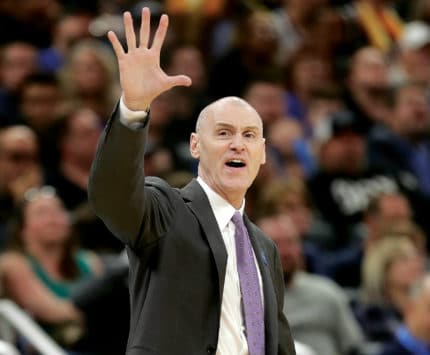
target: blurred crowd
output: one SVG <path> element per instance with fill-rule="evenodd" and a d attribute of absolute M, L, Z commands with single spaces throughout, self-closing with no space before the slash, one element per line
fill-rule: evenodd
<path fill-rule="evenodd" d="M 128 323 L 127 263 L 122 245 L 93 213 L 87 201 L 88 178 L 98 139 L 120 96 L 116 59 L 105 35 L 111 29 L 123 40 L 122 11 L 131 11 L 138 27 L 142 6 L 150 7 L 155 27 L 162 12 L 170 15 L 170 26 L 160 64 L 168 74 L 187 74 L 193 81 L 191 88 L 175 88 L 161 95 L 152 104 L 148 146 L 145 158 L 146 174 L 163 177 L 173 186 L 182 187 L 195 176 L 197 163 L 190 156 L 188 145 L 199 111 L 212 100 L 231 95 L 243 97 L 261 114 L 266 138 L 267 160 L 246 198 L 246 213 L 278 244 L 286 283 L 285 310 L 294 338 L 318 355 L 366 355 L 425 354 L 430 350 L 430 280 L 428 270 L 430 211 L 430 0 L 167 0 L 163 1 L 103 0 L 1 0 L 0 9 L 0 290 L 2 297 L 12 299 L 32 316 L 53 338 L 72 354 L 124 354 Z M 24 355 L 34 353 L 26 340 L 17 336 L 14 343 Z"/>

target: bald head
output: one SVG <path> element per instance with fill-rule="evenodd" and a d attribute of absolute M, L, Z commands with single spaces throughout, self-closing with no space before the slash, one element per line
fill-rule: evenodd
<path fill-rule="evenodd" d="M 241 107 L 249 111 L 250 115 L 257 116 L 261 129 L 263 127 L 261 119 L 257 111 L 247 102 L 241 98 L 233 96 L 230 96 L 219 99 L 208 105 L 201 111 L 198 117 L 196 124 L 195 130 L 198 134 L 204 126 L 207 121 L 222 113 L 222 112 L 230 107 Z"/>
<path fill-rule="evenodd" d="M 261 119 L 255 109 L 244 100 L 236 97 L 227 97 L 216 101 L 203 109 L 196 123 L 196 132 L 191 134 L 190 141 L 191 156 L 199 160 L 198 175 L 217 193 L 238 210 L 241 206 L 246 192 L 254 180 L 261 164 L 265 163 L 265 141 L 263 137 L 263 127 Z"/>

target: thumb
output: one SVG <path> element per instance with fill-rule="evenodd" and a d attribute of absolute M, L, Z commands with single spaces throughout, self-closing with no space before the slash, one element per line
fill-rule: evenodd
<path fill-rule="evenodd" d="M 170 87 L 179 86 L 189 86 L 193 83 L 192 82 L 191 78 L 185 75 L 176 75 L 178 76 L 173 76 L 169 77 L 169 81 Z"/>

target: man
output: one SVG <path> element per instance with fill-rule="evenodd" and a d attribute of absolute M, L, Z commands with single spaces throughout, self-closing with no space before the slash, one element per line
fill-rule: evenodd
<path fill-rule="evenodd" d="M 288 316 L 294 338 L 313 349 L 317 355 L 323 355 L 356 354 L 364 340 L 362 332 L 349 306 L 347 295 L 337 284 L 325 277 L 311 274 L 302 270 L 303 262 L 302 244 L 297 230 L 290 217 L 285 213 L 278 213 L 274 212 L 260 219 L 258 225 L 278 246 L 283 269 L 286 286 L 285 294 L 284 313 Z"/>
<path fill-rule="evenodd" d="M 168 27 L 168 16 L 162 15 L 150 49 L 148 45 L 150 20 L 149 8 L 143 8 L 138 47 L 130 13 L 126 12 L 124 18 L 127 47 L 126 53 L 113 31 L 108 34 L 119 62 L 122 98 L 101 139 L 91 173 L 89 187 L 89 198 L 97 213 L 107 225 L 126 245 L 130 266 L 131 322 L 127 351 L 128 355 L 147 354 L 216 354 L 295 354 L 294 347 L 286 320 L 282 313 L 283 301 L 283 286 L 281 266 L 275 245 L 240 212 L 244 210 L 244 196 L 265 159 L 265 147 L 260 116 L 244 101 L 237 98 L 224 98 L 208 106 L 201 112 L 190 140 L 190 150 L 193 157 L 199 159 L 198 178 L 180 190 L 171 188 L 165 181 L 155 177 L 145 178 L 143 168 L 145 144 L 148 127 L 150 104 L 158 95 L 174 86 L 190 86 L 191 80 L 185 76 L 167 76 L 159 67 L 160 50 Z"/>

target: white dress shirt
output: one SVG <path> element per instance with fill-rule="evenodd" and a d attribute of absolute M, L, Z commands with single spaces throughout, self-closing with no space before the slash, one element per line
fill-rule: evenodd
<path fill-rule="evenodd" d="M 240 284 L 236 260 L 235 231 L 235 226 L 231 219 L 233 215 L 236 211 L 234 207 L 216 193 L 198 176 L 197 180 L 207 195 L 210 204 L 223 238 L 228 255 L 221 308 L 221 314 L 217 350 L 216 355 L 248 355 L 248 347 L 245 332 L 245 325 L 242 312 Z M 254 259 L 256 264 L 261 293 L 263 299 L 262 281 L 257 261 L 254 254 Z M 244 206 L 244 201 L 239 211 L 243 214 Z"/>
<path fill-rule="evenodd" d="M 238 270 L 237 271 L 235 236 L 235 226 L 231 219 L 236 211 L 235 208 L 214 191 L 205 183 L 200 176 L 196 179 L 206 194 L 223 238 L 228 256 L 227 261 L 221 308 L 221 314 L 216 355 L 249 355 L 248 348 L 245 332 L 245 325 L 242 312 L 240 284 Z M 127 108 L 121 97 L 120 104 L 120 119 L 123 124 L 132 129 L 137 129 L 142 121 L 147 115 L 147 111 L 132 111 Z M 254 253 L 254 260 L 256 265 L 260 287 L 261 295 L 264 308 L 264 297 L 262 287 L 262 280 L 258 264 Z M 245 203 L 244 200 L 239 212 L 243 215 Z"/>

